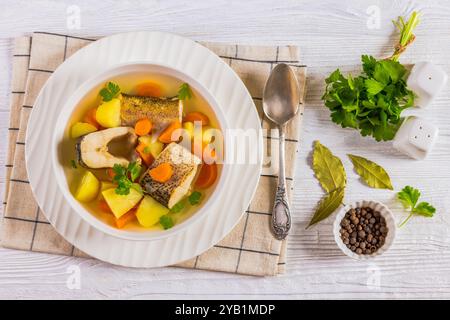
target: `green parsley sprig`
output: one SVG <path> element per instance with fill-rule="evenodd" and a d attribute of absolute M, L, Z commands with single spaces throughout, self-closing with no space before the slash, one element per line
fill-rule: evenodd
<path fill-rule="evenodd" d="M 403 110 L 413 106 L 415 95 L 406 85 L 406 68 L 397 61 L 399 56 L 414 39 L 412 32 L 419 22 L 418 15 L 415 11 L 406 23 L 400 18 L 397 25 L 401 30 L 400 40 L 392 56 L 388 59 L 378 60 L 368 55 L 363 55 L 361 59 L 363 72 L 356 78 L 349 74 L 346 78 L 338 68 L 325 79 L 326 87 L 325 92 L 322 97 L 326 106 L 331 112 L 331 120 L 345 128 L 353 128 L 359 130 L 362 136 L 371 136 L 378 141 L 392 140 L 401 124 L 401 114 Z"/>
<path fill-rule="evenodd" d="M 140 175 L 142 168 L 137 162 L 130 162 L 127 167 L 125 167 L 119 164 L 115 164 L 113 167 L 114 175 L 113 181 L 117 183 L 118 187 L 115 189 L 116 194 L 123 195 L 128 195 L 130 191 L 130 187 L 142 194 L 143 190 L 139 184 L 134 182 Z"/>
<path fill-rule="evenodd" d="M 112 82 L 108 82 L 105 86 L 105 87 L 101 89 L 99 94 L 101 95 L 104 102 L 110 101 L 115 98 L 120 94 L 120 87 L 116 84 Z"/>
<path fill-rule="evenodd" d="M 188 83 L 184 83 L 180 85 L 178 92 L 178 99 L 181 100 L 187 100 L 192 98 L 192 92 L 190 87 Z"/>
<path fill-rule="evenodd" d="M 427 202 L 423 202 L 417 203 L 421 195 L 420 191 L 410 186 L 406 186 L 399 192 L 397 194 L 398 199 L 400 200 L 404 207 L 406 209 L 410 211 L 410 213 L 406 219 L 398 226 L 401 227 L 406 224 L 413 215 L 420 215 L 426 217 L 433 217 L 436 210 L 432 205 Z"/>

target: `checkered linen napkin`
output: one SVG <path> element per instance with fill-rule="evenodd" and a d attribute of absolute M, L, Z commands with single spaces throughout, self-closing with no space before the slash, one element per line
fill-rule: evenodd
<path fill-rule="evenodd" d="M 5 209 L 2 221 L 1 245 L 8 248 L 84 257 L 88 256 L 63 239 L 48 222 L 35 201 L 27 177 L 24 156 L 25 132 L 30 113 L 39 91 L 55 69 L 66 59 L 79 49 L 90 43 L 96 39 L 38 32 L 29 37 L 15 38 L 14 48 L 9 139 L 6 167 Z M 238 225 L 220 242 L 201 255 L 178 265 L 180 267 L 230 272 L 262 276 L 283 273 L 285 265 L 286 241 L 275 240 L 270 231 L 270 215 L 277 182 L 277 166 L 265 163 L 255 196 Z M 284 62 L 292 65 L 297 75 L 300 87 L 304 90 L 306 78 L 306 66 L 299 63 L 299 48 L 292 46 L 248 46 L 202 43 L 221 57 L 243 80 L 254 100 L 264 129 L 275 128 L 263 115 L 261 98 L 264 84 L 273 66 L 278 62 Z M 298 116 L 288 125 L 286 137 L 286 170 L 289 198 L 293 189 L 294 168 L 303 111 L 303 99 Z M 277 136 L 268 131 L 265 135 L 266 154 L 276 154 Z"/>

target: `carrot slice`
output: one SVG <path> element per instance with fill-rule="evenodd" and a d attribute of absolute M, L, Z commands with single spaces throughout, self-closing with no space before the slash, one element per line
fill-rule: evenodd
<path fill-rule="evenodd" d="M 106 171 L 107 174 L 109 178 L 114 179 L 115 175 L 115 173 L 113 169 L 112 168 L 108 168 Z"/>
<path fill-rule="evenodd" d="M 92 125 L 99 129 L 101 128 L 101 125 L 97 122 L 96 118 L 96 114 L 97 108 L 92 108 L 88 110 L 83 119 L 83 121 Z"/>
<path fill-rule="evenodd" d="M 148 166 L 149 166 L 153 163 L 154 159 L 152 155 L 148 150 L 148 153 L 146 149 L 147 145 L 143 143 L 139 143 L 139 144 L 136 148 L 136 150 L 141 158 L 143 159 L 144 163 Z"/>
<path fill-rule="evenodd" d="M 112 212 L 109 206 L 105 200 L 99 200 L 98 205 L 99 209 L 103 212 L 109 213 L 113 213 Z"/>
<path fill-rule="evenodd" d="M 209 118 L 204 114 L 200 112 L 191 112 L 186 115 L 183 120 L 185 122 L 193 122 L 198 121 L 196 122 L 201 122 L 202 126 L 210 125 L 209 124 Z"/>
<path fill-rule="evenodd" d="M 173 174 L 173 170 L 172 166 L 168 163 L 161 163 L 161 164 L 154 168 L 149 171 L 149 173 L 153 180 L 163 183 L 167 181 L 171 178 Z"/>
<path fill-rule="evenodd" d="M 181 137 L 172 137 L 175 130 L 180 129 L 182 126 L 180 122 L 178 121 L 174 121 L 164 130 L 158 138 L 160 142 L 165 143 L 171 143 L 172 141 L 176 141 Z"/>
<path fill-rule="evenodd" d="M 211 186 L 215 181 L 217 177 L 217 167 L 216 163 L 211 163 L 213 164 L 202 164 L 198 177 L 195 183 L 195 186 L 199 188 L 205 189 Z"/>
<path fill-rule="evenodd" d="M 152 123 L 148 118 L 144 118 L 139 120 L 138 120 L 135 125 L 135 131 L 136 135 L 141 136 L 146 135 L 151 132 L 152 127 Z"/>
<path fill-rule="evenodd" d="M 120 229 L 124 227 L 127 224 L 132 221 L 136 218 L 136 210 L 134 209 L 132 209 L 117 219 L 116 217 L 115 221 L 116 227 Z"/>
<path fill-rule="evenodd" d="M 158 84 L 151 82 L 147 82 L 137 85 L 136 90 L 137 95 L 140 96 L 160 97 L 162 96 L 162 87 Z"/>

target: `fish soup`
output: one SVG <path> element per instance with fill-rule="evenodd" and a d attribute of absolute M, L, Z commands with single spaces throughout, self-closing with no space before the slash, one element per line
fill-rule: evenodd
<path fill-rule="evenodd" d="M 61 159 L 70 189 L 73 195 L 89 212 L 108 225 L 133 231 L 161 230 L 168 229 L 192 216 L 207 200 L 215 188 L 222 169 L 221 160 L 223 156 L 223 139 L 218 121 L 212 109 L 201 95 L 187 84 L 175 78 L 161 74 L 134 73 L 119 76 L 99 85 L 91 90 L 77 106 L 70 118 L 61 147 Z"/>

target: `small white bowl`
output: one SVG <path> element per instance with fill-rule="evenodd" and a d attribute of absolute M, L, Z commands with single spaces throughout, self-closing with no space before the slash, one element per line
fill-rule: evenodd
<path fill-rule="evenodd" d="M 392 213 L 387 206 L 382 203 L 374 201 L 368 201 L 364 200 L 348 205 L 342 206 L 338 212 L 335 219 L 333 226 L 333 230 L 335 241 L 336 243 L 343 253 L 352 258 L 358 260 L 366 260 L 371 259 L 382 254 L 387 251 L 392 244 L 395 238 L 396 229 L 396 225 L 395 220 Z M 358 254 L 350 250 L 343 242 L 341 238 L 340 232 L 341 226 L 341 222 L 345 215 L 349 210 L 364 207 L 368 207 L 375 211 L 378 211 L 385 219 L 388 232 L 386 236 L 384 245 L 375 252 L 369 255 L 363 254 Z"/>

